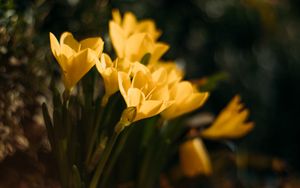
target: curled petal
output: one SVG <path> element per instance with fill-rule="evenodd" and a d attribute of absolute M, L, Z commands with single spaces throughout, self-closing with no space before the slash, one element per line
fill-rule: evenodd
<path fill-rule="evenodd" d="M 61 45 L 63 44 L 68 46 L 76 52 L 78 52 L 80 48 L 80 44 L 74 39 L 73 35 L 69 32 L 65 32 L 61 35 L 60 39 L 60 43 Z"/>

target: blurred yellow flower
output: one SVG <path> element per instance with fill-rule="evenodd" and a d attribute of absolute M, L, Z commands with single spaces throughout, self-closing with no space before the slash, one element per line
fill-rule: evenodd
<path fill-rule="evenodd" d="M 120 27 L 119 28 L 123 31 L 121 32 L 124 33 L 125 37 L 129 37 L 131 34 L 138 33 L 147 33 L 155 40 L 159 37 L 161 33 L 156 27 L 155 22 L 149 19 L 138 21 L 134 14 L 130 12 L 125 12 L 123 19 L 122 21 L 122 19 L 119 10 L 115 9 L 112 11 L 112 16 L 113 18 L 112 22 L 113 22 Z"/>
<path fill-rule="evenodd" d="M 181 81 L 173 86 L 170 91 L 170 99 L 175 101 L 174 102 L 171 106 L 161 113 L 162 117 L 166 119 L 171 119 L 187 113 L 192 111 L 202 106 L 206 101 L 210 93 L 206 92 L 199 92 L 190 82 L 186 81 Z"/>
<path fill-rule="evenodd" d="M 159 60 L 159 59 L 169 48 L 170 47 L 166 44 L 161 42 L 156 42 L 151 38 L 149 34 L 145 33 L 139 33 L 133 34 L 128 37 L 125 36 L 125 35 L 115 23 L 111 22 L 109 24 L 109 31 L 111 40 L 114 48 L 118 57 L 121 58 L 126 58 L 130 60 L 131 61 L 141 61 L 144 55 L 148 53 L 151 54 L 150 60 L 149 63 L 154 63 Z"/>
<path fill-rule="evenodd" d="M 90 38 L 83 40 L 79 42 L 75 40 L 72 34 L 68 32 L 65 32 L 61 35 L 59 43 L 54 35 L 50 32 L 50 44 L 52 52 L 54 56 L 58 62 L 60 66 L 63 71 L 63 81 L 66 89 L 70 91 L 75 84 L 93 67 L 100 56 L 102 52 L 104 43 L 100 37 Z"/>
<path fill-rule="evenodd" d="M 132 81 L 131 80 L 129 74 L 122 72 L 118 73 L 119 84 L 119 88 L 122 95 L 128 107 L 136 107 L 136 116 L 134 120 L 135 121 L 154 116 L 161 112 L 171 104 L 169 100 L 168 89 L 167 85 L 159 86 L 153 81 L 164 75 L 153 73 L 155 74 L 151 74 L 150 71 L 137 71 L 134 75 Z"/>
<path fill-rule="evenodd" d="M 169 47 L 167 44 L 160 42 L 156 42 L 156 39 L 160 36 L 160 31 L 157 30 L 154 22 L 150 20 L 143 20 L 138 22 L 135 16 L 131 12 L 126 12 L 122 21 L 120 13 L 118 10 L 114 10 L 112 14 L 114 19 L 109 22 L 109 33 L 111 41 L 116 53 L 119 58 L 127 58 L 132 62 L 136 61 L 140 61 L 145 54 L 150 53 L 151 55 L 149 64 L 155 62 L 167 51 Z"/>
<path fill-rule="evenodd" d="M 188 177 L 193 177 L 202 174 L 206 175 L 210 175 L 212 173 L 211 162 L 206 149 L 201 139 L 199 138 L 195 138 L 191 140 L 189 140 L 180 145 L 179 149 L 180 165 L 184 175 Z"/>
<path fill-rule="evenodd" d="M 241 104 L 240 99 L 241 101 L 240 96 L 236 95 L 230 102 L 221 112 L 216 119 L 212 125 L 208 128 L 201 132 L 201 136 L 207 138 L 211 139 L 230 138 L 237 138 L 241 137 L 245 135 L 250 131 L 251 131 L 255 123 L 251 122 L 245 122 L 249 115 L 249 113 L 248 109 L 243 109 L 243 104 Z"/>

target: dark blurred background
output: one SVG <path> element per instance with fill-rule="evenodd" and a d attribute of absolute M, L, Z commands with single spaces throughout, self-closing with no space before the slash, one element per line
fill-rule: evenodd
<path fill-rule="evenodd" d="M 118 8 L 121 12 L 132 11 L 139 18 L 152 18 L 163 32 L 160 40 L 170 44 L 171 48 L 164 58 L 168 60 L 175 60 L 186 69 L 186 79 L 193 79 L 201 78 L 220 73 L 226 73 L 229 77 L 215 88 L 205 108 L 216 113 L 237 93 L 241 94 L 243 101 L 251 112 L 251 120 L 255 122 L 255 128 L 248 136 L 237 142 L 239 147 L 238 151 L 266 156 L 271 158 L 275 157 L 284 161 L 288 169 L 288 173 L 297 174 L 300 169 L 300 146 L 299 142 L 300 128 L 299 118 L 300 110 L 300 47 L 300 1 L 294 0 L 150 0 L 91 0 L 87 1 L 79 0 L 0 0 L 0 111 L 0 125 L 22 125 L 24 130 L 21 134 L 29 135 L 25 128 L 33 123 L 38 124 L 39 121 L 33 118 L 37 114 L 41 98 L 47 91 L 47 84 L 50 76 L 59 75 L 58 66 L 50 61 L 51 57 L 49 48 L 48 33 L 53 32 L 57 37 L 64 31 L 70 31 L 79 39 L 89 36 L 101 35 L 108 42 L 108 21 L 111 17 L 111 8 Z M 12 109 L 9 115 L 5 109 L 14 104 L 15 100 L 7 93 L 10 91 L 17 92 L 22 104 Z M 111 46 L 106 42 L 106 51 L 111 51 Z M 11 116 L 18 120 L 11 123 Z"/>

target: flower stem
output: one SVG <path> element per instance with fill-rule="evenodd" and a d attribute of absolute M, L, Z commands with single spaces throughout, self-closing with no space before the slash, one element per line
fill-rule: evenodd
<path fill-rule="evenodd" d="M 103 109 L 102 105 L 100 108 L 100 112 L 95 121 L 95 123 L 92 129 L 93 130 L 91 134 L 91 137 L 90 137 L 88 146 L 87 155 L 85 163 L 88 168 L 90 160 L 90 159 L 92 155 L 92 153 L 95 143 L 99 127 L 100 127 L 101 122 L 103 114 L 104 109 Z"/>
<path fill-rule="evenodd" d="M 105 149 L 97 167 L 93 177 L 91 183 L 89 187 L 92 188 L 96 188 L 98 184 L 99 179 L 101 176 L 103 172 L 103 170 L 108 160 L 112 150 L 119 136 L 123 129 L 119 128 L 122 127 L 124 127 L 123 123 L 120 121 L 119 121 L 116 126 L 112 136 L 109 141 L 105 148 Z"/>
<path fill-rule="evenodd" d="M 110 161 L 107 166 L 106 170 L 104 172 L 102 177 L 100 181 L 100 187 L 105 187 L 106 183 L 117 160 L 120 154 L 124 147 L 127 140 L 128 136 L 130 133 L 131 127 L 128 127 L 130 128 L 124 130 L 124 132 L 121 137 L 116 148 L 113 153 Z"/>

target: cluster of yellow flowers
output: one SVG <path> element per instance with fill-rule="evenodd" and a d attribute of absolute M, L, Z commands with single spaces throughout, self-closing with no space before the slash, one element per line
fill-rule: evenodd
<path fill-rule="evenodd" d="M 112 14 L 113 19 L 109 23 L 109 31 L 110 39 L 116 55 L 114 59 L 103 51 L 104 42 L 100 37 L 90 38 L 77 42 L 71 33 L 66 32 L 61 35 L 59 42 L 54 35 L 50 32 L 50 41 L 52 53 L 58 62 L 63 72 L 63 81 L 66 91 L 71 92 L 73 88 L 84 75 L 95 65 L 103 80 L 105 89 L 105 94 L 102 99 L 102 106 L 106 105 L 110 96 L 119 91 L 123 97 L 128 108 L 135 108 L 134 118 L 130 121 L 134 122 L 160 114 L 164 120 L 169 120 L 190 112 L 202 106 L 208 99 L 209 93 L 200 91 L 191 82 L 183 80 L 184 74 L 173 61 L 162 61 L 161 58 L 169 48 L 167 44 L 157 41 L 161 33 L 156 27 L 154 22 L 150 20 L 137 21 L 136 17 L 131 12 L 126 12 L 123 17 L 118 10 L 114 10 Z M 245 123 L 249 113 L 240 102 L 240 98 L 236 95 L 230 103 L 220 114 L 212 125 L 208 128 L 201 132 L 199 136 L 208 139 L 233 138 L 241 137 L 249 132 L 253 127 L 253 123 Z M 211 173 L 211 166 L 210 161 L 200 137 L 187 141 L 180 146 L 180 153 L 181 165 L 184 173 L 189 176 L 193 176 L 202 173 L 207 174 Z"/>
<path fill-rule="evenodd" d="M 163 62 L 160 58 L 170 48 L 167 44 L 156 41 L 160 34 L 152 20 L 146 20 L 138 22 L 132 13 L 125 13 L 123 20 L 118 10 L 113 10 L 113 19 L 109 23 L 109 32 L 112 44 L 115 50 L 117 56 L 114 60 L 107 54 L 103 52 L 103 40 L 99 37 L 86 39 L 79 42 L 75 40 L 72 34 L 68 32 L 62 34 L 59 42 L 51 32 L 50 35 L 50 40 L 52 52 L 59 64 L 63 72 L 63 79 L 66 90 L 70 91 L 83 76 L 95 65 L 103 78 L 105 89 L 105 95 L 102 101 L 102 105 L 106 104 L 110 96 L 116 92 L 120 91 L 128 107 L 136 107 L 136 115 L 133 121 L 137 121 L 146 118 L 161 114 L 164 119 L 171 119 L 192 111 L 202 106 L 209 96 L 208 92 L 199 92 L 194 85 L 188 81 L 183 81 L 183 72 L 178 68 L 174 62 Z"/>

